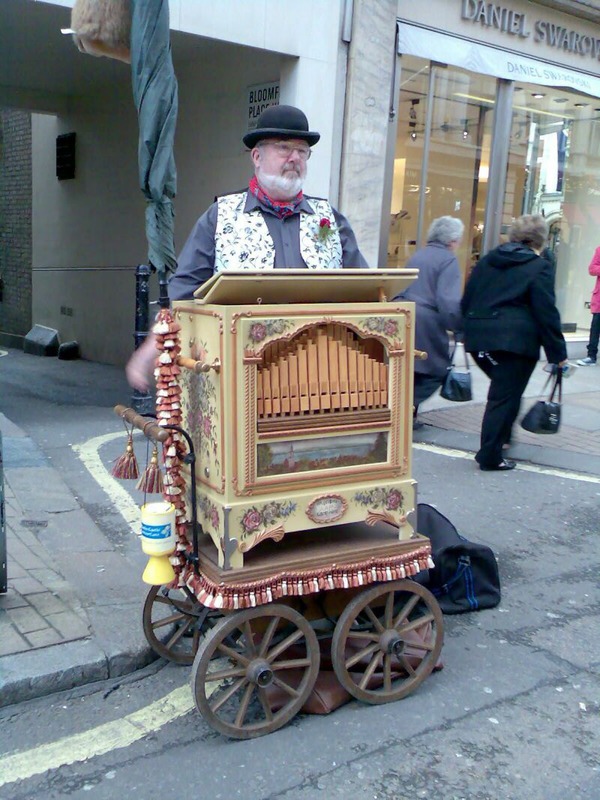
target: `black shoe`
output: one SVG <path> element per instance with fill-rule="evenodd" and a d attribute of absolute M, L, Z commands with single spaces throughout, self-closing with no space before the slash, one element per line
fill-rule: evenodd
<path fill-rule="evenodd" d="M 516 466 L 516 462 L 512 460 L 507 459 L 503 459 L 500 463 L 494 466 L 480 464 L 480 470 L 485 471 L 505 471 L 514 469 Z"/>
<path fill-rule="evenodd" d="M 425 423 L 421 421 L 419 421 L 413 420 L 413 431 L 418 430 L 424 427 Z"/>

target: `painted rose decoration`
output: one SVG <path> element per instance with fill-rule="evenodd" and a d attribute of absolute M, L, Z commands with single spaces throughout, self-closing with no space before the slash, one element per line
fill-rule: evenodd
<path fill-rule="evenodd" d="M 243 516 L 241 521 L 241 525 L 243 529 L 243 535 L 247 536 L 262 528 L 271 526 L 292 514 L 296 508 L 296 503 L 289 501 L 282 502 L 272 502 L 260 507 L 255 506 L 247 510 Z"/>

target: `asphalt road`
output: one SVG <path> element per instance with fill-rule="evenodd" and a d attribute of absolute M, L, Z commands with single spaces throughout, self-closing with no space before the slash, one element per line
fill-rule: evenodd
<path fill-rule="evenodd" d="M 135 796 L 146 799 L 192 795 L 200 800 L 316 800 L 405 800 L 419 798 L 430 800 L 588 800 L 600 797 L 600 770 L 597 743 L 600 739 L 600 541 L 597 534 L 600 487 L 585 475 L 565 477 L 532 469 L 503 473 L 479 473 L 469 455 L 425 450 L 415 450 L 414 474 L 419 483 L 419 500 L 436 504 L 468 538 L 491 545 L 498 556 L 504 597 L 497 609 L 445 618 L 444 670 L 431 675 L 411 696 L 392 704 L 371 707 L 355 701 L 324 717 L 299 716 L 279 732 L 248 742 L 229 741 L 213 731 L 192 706 L 188 690 L 189 668 L 156 665 L 128 678 L 11 707 L 0 712 L 0 797 L 14 800 Z M 68 418 L 59 400 L 48 419 Z M 102 425 L 109 425 L 109 409 L 102 410 Z M 29 775 L 15 784 L 3 781 Z"/>

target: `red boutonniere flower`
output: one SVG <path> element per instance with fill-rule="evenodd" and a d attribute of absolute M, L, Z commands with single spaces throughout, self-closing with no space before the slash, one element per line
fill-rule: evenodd
<path fill-rule="evenodd" d="M 325 243 L 334 233 L 336 229 L 331 225 L 331 221 L 327 218 L 323 217 L 320 221 L 317 230 L 317 240 L 322 243 Z"/>

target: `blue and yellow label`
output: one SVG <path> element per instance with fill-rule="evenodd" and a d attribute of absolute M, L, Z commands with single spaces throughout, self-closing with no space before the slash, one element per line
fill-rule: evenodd
<path fill-rule="evenodd" d="M 171 535 L 171 525 L 170 523 L 159 525 L 151 525 L 146 523 L 142 523 L 142 536 L 150 539 L 157 540 L 168 539 Z"/>

